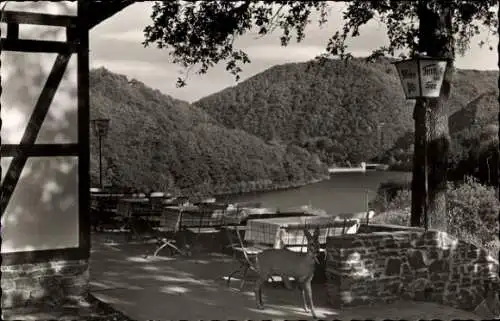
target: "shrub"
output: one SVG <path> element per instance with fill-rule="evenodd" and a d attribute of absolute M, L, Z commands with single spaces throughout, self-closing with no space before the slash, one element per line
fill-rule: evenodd
<path fill-rule="evenodd" d="M 494 188 L 482 184 L 476 179 L 468 177 L 461 183 L 449 183 L 447 193 L 447 203 L 448 233 L 461 239 L 482 247 L 490 251 L 492 255 L 498 258 L 498 250 L 500 249 L 498 216 L 500 212 L 500 202 L 497 198 Z M 381 214 L 375 216 L 370 222 L 375 223 L 381 223 L 395 225 L 410 226 L 411 193 L 409 188 L 405 188 L 403 184 L 399 184 L 400 188 L 392 195 L 386 192 L 388 188 L 397 188 L 395 184 L 386 183 L 381 185 L 371 207 Z"/>
<path fill-rule="evenodd" d="M 463 234 L 467 234 L 475 236 L 484 244 L 491 242 L 498 238 L 499 229 L 498 224 L 498 216 L 500 209 L 500 203 L 496 196 L 495 189 L 482 184 L 473 178 L 467 177 L 463 184 L 449 184 L 447 198 L 448 220 L 448 232 L 458 236 Z"/>
<path fill-rule="evenodd" d="M 388 211 L 392 210 L 403 209 L 407 207 L 411 207 L 411 182 L 391 181 L 381 183 L 378 189 L 377 193 L 374 199 L 370 202 L 370 206 L 375 212 L 379 213 Z"/>
<path fill-rule="evenodd" d="M 410 226 L 410 212 L 408 208 L 407 209 L 397 210 L 390 210 L 379 214 L 374 217 L 370 220 L 370 223 L 377 224 L 387 224 L 391 225 Z"/>

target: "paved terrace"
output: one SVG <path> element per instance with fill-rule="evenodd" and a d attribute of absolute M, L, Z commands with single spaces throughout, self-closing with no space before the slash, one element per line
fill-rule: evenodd
<path fill-rule="evenodd" d="M 106 244 L 103 235 L 93 235 L 91 262 L 91 292 L 98 298 L 135 320 L 226 319 L 242 320 L 247 319 L 259 320 L 266 319 L 280 320 L 289 319 L 313 319 L 302 308 L 302 297 L 298 290 L 289 291 L 279 286 L 268 285 L 263 291 L 265 310 L 256 309 L 253 293 L 253 280 L 249 279 L 242 292 L 237 289 L 239 282 L 235 281 L 228 288 L 223 278 L 237 265 L 231 257 L 217 253 L 198 255 L 188 258 L 176 256 L 144 259 L 143 255 L 146 249 L 151 248 L 152 244 Z M 330 308 L 326 301 L 326 290 L 317 283 L 313 288 L 314 300 L 318 317 L 325 319 L 371 319 L 375 320 L 392 319 L 416 320 L 421 319 L 481 319 L 474 314 L 432 303 L 402 301 L 390 304 L 378 304 L 373 306 L 349 308 L 338 310 Z"/>

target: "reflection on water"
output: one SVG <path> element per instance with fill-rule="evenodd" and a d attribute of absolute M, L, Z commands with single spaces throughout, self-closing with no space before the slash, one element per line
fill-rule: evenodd
<path fill-rule="evenodd" d="M 253 193 L 231 196 L 226 199 L 231 202 L 261 202 L 263 207 L 291 208 L 306 205 L 310 205 L 314 207 L 323 209 L 329 214 L 354 213 L 366 211 L 365 198 L 367 194 L 370 200 L 375 196 L 379 184 L 389 180 L 396 181 L 411 181 L 411 173 L 403 172 L 392 172 L 374 171 L 363 173 L 341 173 L 332 175 L 329 180 L 295 189 L 267 192 Z"/>

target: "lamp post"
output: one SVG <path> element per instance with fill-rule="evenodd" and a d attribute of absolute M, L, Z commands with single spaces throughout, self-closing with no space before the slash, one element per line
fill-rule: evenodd
<path fill-rule="evenodd" d="M 99 185 L 102 191 L 103 188 L 102 175 L 102 138 L 106 136 L 108 132 L 110 120 L 108 119 L 92 119 L 91 122 L 93 126 L 91 127 L 94 129 L 94 133 L 98 136 L 99 146 Z"/>
<path fill-rule="evenodd" d="M 382 135 L 382 131 L 381 131 L 384 126 L 385 126 L 385 122 L 382 122 L 377 124 L 377 142 L 379 153 L 381 152 L 383 144 Z M 381 162 L 382 158 L 379 156 L 380 157 L 378 161 Z"/>
<path fill-rule="evenodd" d="M 417 54 L 414 58 L 395 62 L 394 64 L 397 70 L 404 92 L 406 99 L 414 99 L 439 98 L 448 60 L 443 58 L 436 58 L 425 56 L 425 54 Z M 424 221 L 424 226 L 427 231 L 428 228 L 428 208 L 429 204 L 428 181 L 428 167 L 427 142 L 428 138 L 427 121 L 427 108 L 426 104 L 421 104 L 425 110 L 425 128 L 423 149 L 424 153 L 424 197 L 425 197 L 423 209 Z"/>

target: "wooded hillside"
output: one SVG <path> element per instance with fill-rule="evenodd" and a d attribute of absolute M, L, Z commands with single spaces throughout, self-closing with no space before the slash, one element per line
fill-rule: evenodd
<path fill-rule="evenodd" d="M 201 99 L 194 104 L 225 125 L 243 129 L 264 139 L 281 141 L 285 143 L 294 142 L 318 154 L 322 160 L 330 164 L 350 162 L 355 163 L 380 157 L 388 162 L 392 156 L 395 163 L 405 159 L 404 154 L 412 149 L 413 135 L 413 121 L 412 117 L 414 102 L 405 100 L 398 76 L 394 67 L 389 59 L 382 58 L 372 64 L 356 58 L 346 63 L 338 60 L 329 60 L 324 66 L 314 62 L 285 64 L 273 67 L 246 80 L 235 86 Z M 469 110 L 474 101 L 483 96 L 479 101 L 480 106 L 475 119 L 492 119 L 490 113 L 497 109 L 497 103 L 488 97 L 497 91 L 497 72 L 489 71 L 457 70 L 448 107 L 451 115 L 463 109 Z M 450 128 L 453 132 L 458 127 L 466 126 L 471 117 L 459 113 L 454 117 L 450 117 Z"/>
<path fill-rule="evenodd" d="M 104 181 L 117 186 L 178 192 L 187 194 L 194 193 L 210 194 L 217 193 L 246 191 L 299 184 L 324 177 L 327 169 L 318 158 L 300 147 L 289 144 L 269 144 L 257 137 L 238 129 L 229 129 L 221 125 L 202 110 L 185 102 L 174 99 L 135 80 L 128 80 L 126 76 L 115 74 L 101 68 L 91 72 L 91 118 L 98 118 L 102 117 L 111 119 L 109 134 L 104 141 L 103 155 Z M 94 186 L 98 184 L 98 158 L 97 137 L 91 135 L 91 173 Z"/>

